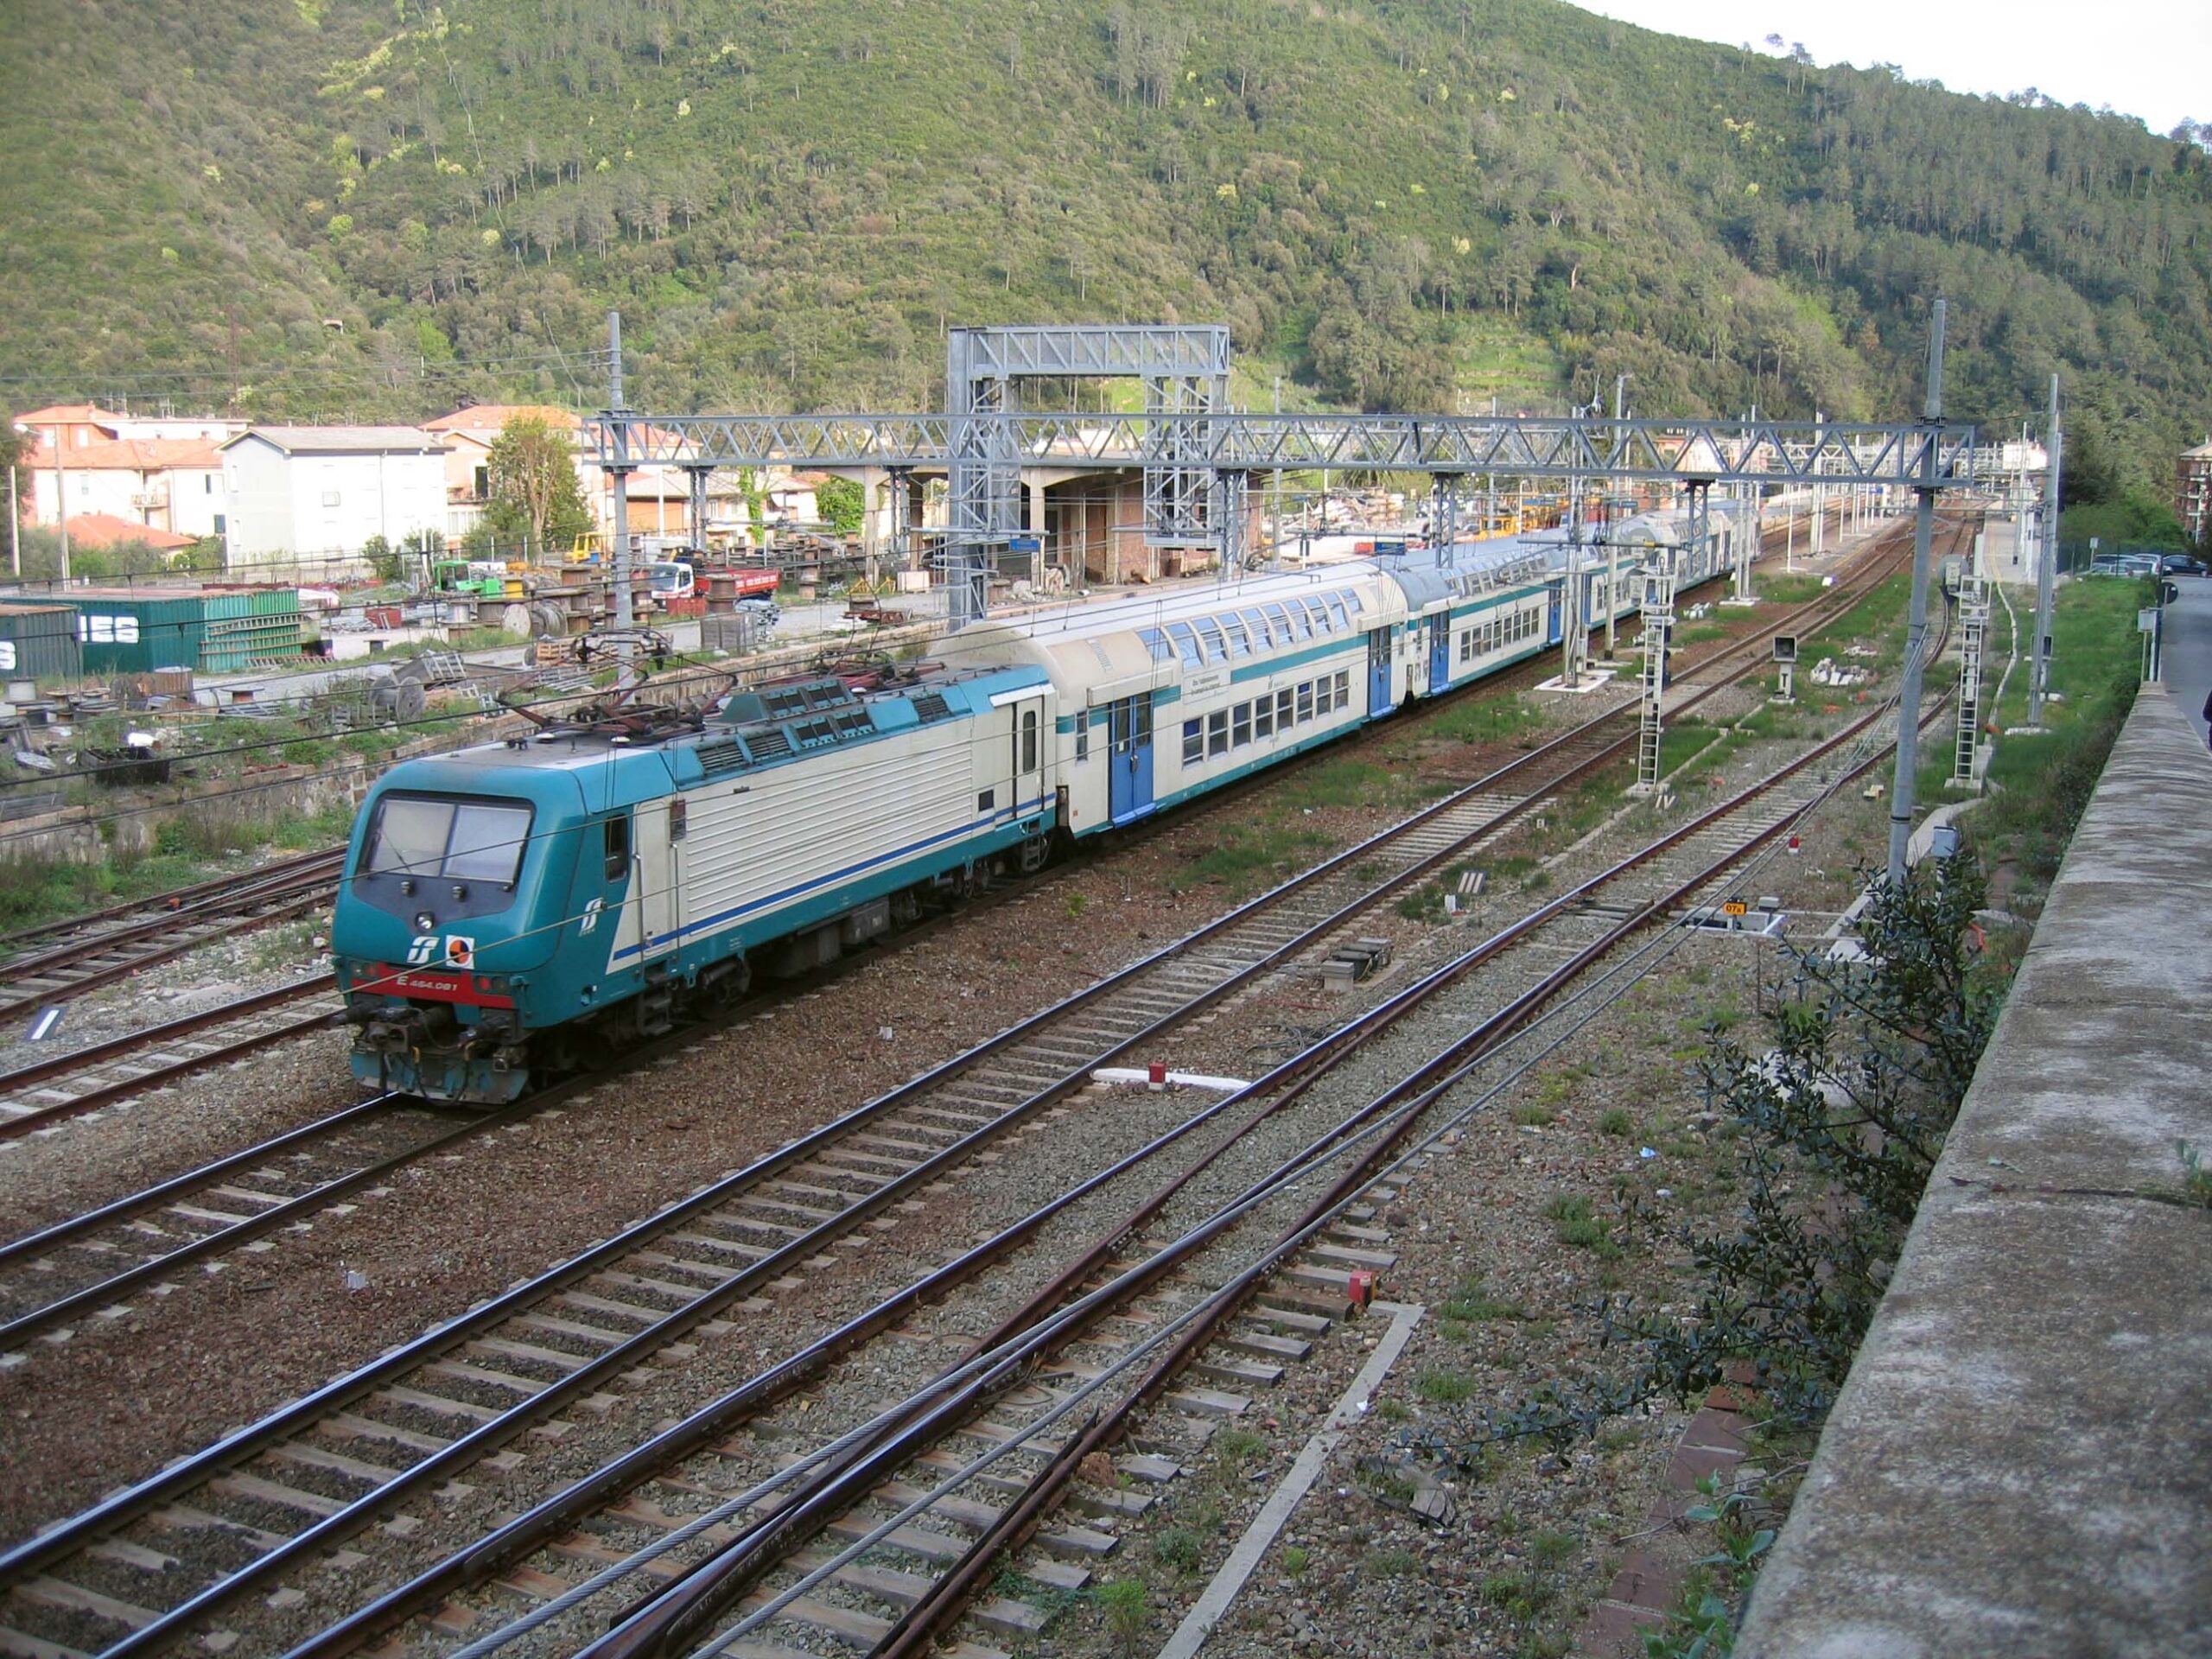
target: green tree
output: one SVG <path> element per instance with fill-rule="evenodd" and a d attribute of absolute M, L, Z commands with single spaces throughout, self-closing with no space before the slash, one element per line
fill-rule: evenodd
<path fill-rule="evenodd" d="M 856 534 L 861 527 L 865 499 L 861 484 L 850 479 L 834 477 L 824 480 L 815 490 L 819 516 L 840 534 Z"/>
<path fill-rule="evenodd" d="M 518 415 L 504 426 L 486 454 L 490 497 L 483 520 L 498 543 L 520 542 L 530 553 L 541 553 L 551 545 L 569 541 L 591 528 L 591 518 L 576 475 L 570 441 L 541 417 Z"/>

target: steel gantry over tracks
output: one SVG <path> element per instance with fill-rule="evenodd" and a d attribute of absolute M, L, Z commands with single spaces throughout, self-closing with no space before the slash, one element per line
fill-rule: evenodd
<path fill-rule="evenodd" d="M 951 330 L 948 340 L 949 410 L 933 414 L 669 416 L 613 408 L 586 420 L 587 457 L 609 470 L 657 465 L 698 471 L 721 467 L 944 471 L 949 480 L 944 562 L 955 626 L 982 615 L 982 575 L 989 552 L 1020 533 L 1018 480 L 1025 466 L 1141 470 L 1144 479 L 1144 538 L 1149 544 L 1209 547 L 1228 569 L 1242 563 L 1243 501 L 1252 474 L 1316 471 L 1429 474 L 1440 486 L 1472 475 L 1681 485 L 1693 476 L 1707 483 L 1936 491 L 1974 487 L 1978 455 L 1972 426 L 1926 420 L 1908 423 L 1404 415 L 1247 414 L 1229 407 L 1229 332 L 1220 327 L 1050 325 Z M 1040 412 L 1020 407 L 1022 381 L 1101 378 L 1141 379 L 1146 406 L 1135 411 Z"/>

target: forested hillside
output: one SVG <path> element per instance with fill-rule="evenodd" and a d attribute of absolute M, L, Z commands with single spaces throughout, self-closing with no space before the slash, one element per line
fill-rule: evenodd
<path fill-rule="evenodd" d="M 215 8 L 144 0 L 20 0 L 0 13 L 0 97 L 10 158 L 0 178 L 0 400 L 131 392 L 303 416 L 421 416 L 472 395 L 598 399 L 601 314 L 623 308 L 635 404 L 662 408 L 801 408 L 930 403 L 945 321 L 1171 318 L 1228 321 L 1251 376 L 1240 397 L 1357 407 L 1557 407 L 1628 373 L 1639 410 L 1910 415 L 1930 299 L 1951 299 L 1951 408 L 2006 427 L 2040 409 L 2054 367 L 2068 377 L 2085 486 L 2164 490 L 2172 448 L 2212 423 L 2212 168 L 2204 152 L 2115 117 L 1950 95 L 1878 72 L 1836 71 L 1653 35 L 1543 0 L 239 0 Z"/>

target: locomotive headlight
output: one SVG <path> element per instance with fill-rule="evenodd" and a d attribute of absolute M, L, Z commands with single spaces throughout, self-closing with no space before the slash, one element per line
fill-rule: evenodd
<path fill-rule="evenodd" d="M 427 933 L 434 931 L 435 926 L 435 918 L 431 912 L 425 911 L 417 913 L 414 919 L 414 924 L 418 932 Z"/>

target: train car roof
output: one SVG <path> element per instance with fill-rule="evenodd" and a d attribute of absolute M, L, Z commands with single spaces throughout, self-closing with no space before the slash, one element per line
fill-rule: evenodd
<path fill-rule="evenodd" d="M 928 671 L 899 686 L 857 693 L 834 675 L 742 690 L 731 695 L 702 728 L 634 741 L 595 732 L 550 732 L 418 758 L 391 769 L 385 781 L 393 790 L 511 796 L 600 811 L 631 805 L 716 779 L 753 773 L 827 750 L 985 711 L 1010 698 L 1044 690 L 1048 675 L 1038 665 L 1024 664 L 953 675 Z"/>
<path fill-rule="evenodd" d="M 1397 589 L 1374 562 L 1355 561 L 1294 571 L 1266 571 L 1213 582 L 1192 582 L 1098 602 L 979 620 L 940 642 L 936 654 L 950 666 L 1032 664 L 1044 668 L 1062 696 L 1093 704 L 1154 689 L 1174 677 L 1176 670 L 1146 638 L 1175 623 L 1188 623 L 1296 600 L 1342 599 L 1348 626 L 1308 644 L 1356 639 L 1360 630 L 1394 619 L 1401 602 Z"/>
<path fill-rule="evenodd" d="M 1377 567 L 1404 593 L 1408 612 L 1417 614 L 1439 603 L 1522 591 L 1544 582 L 1552 569 L 1564 567 L 1564 547 L 1550 548 L 1531 537 L 1516 537 L 1455 546 L 1449 556 L 1440 547 L 1420 547 L 1376 560 Z"/>

